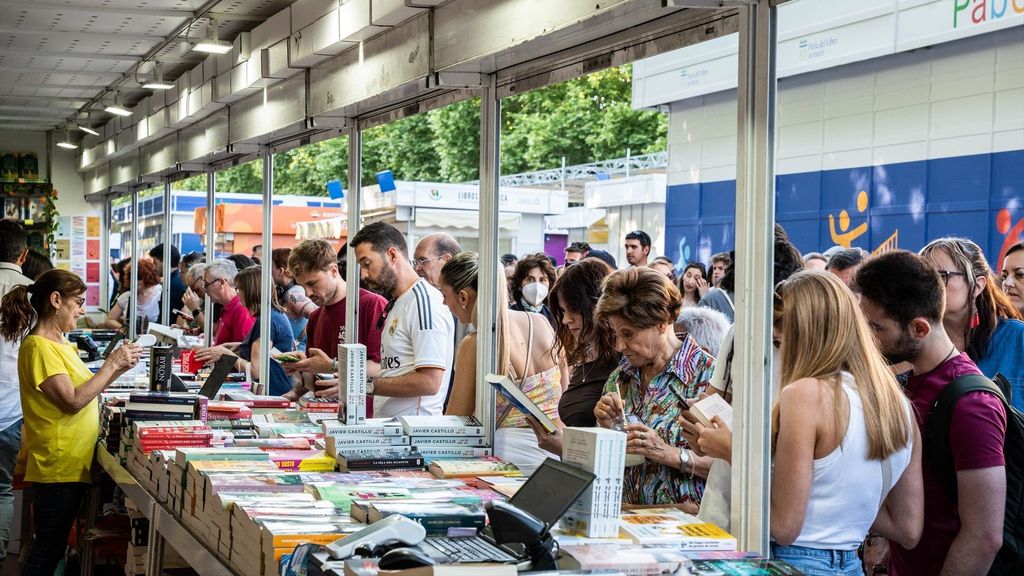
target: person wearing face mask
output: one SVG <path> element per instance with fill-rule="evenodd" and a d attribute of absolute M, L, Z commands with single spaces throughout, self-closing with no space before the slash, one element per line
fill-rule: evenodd
<path fill-rule="evenodd" d="M 555 283 L 556 278 L 555 271 L 548 257 L 543 253 L 527 254 L 518 262 L 510 282 L 513 303 L 509 306 L 512 310 L 538 313 L 543 315 L 554 329 L 556 324 L 547 304 L 547 298 L 550 287 Z"/>

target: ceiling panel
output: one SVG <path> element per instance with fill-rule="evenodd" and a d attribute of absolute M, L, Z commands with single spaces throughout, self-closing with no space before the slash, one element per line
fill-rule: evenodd
<path fill-rule="evenodd" d="M 193 18 L 198 10 L 217 18 L 219 38 L 229 41 L 292 4 L 295 0 L 224 0 L 212 3 L 208 0 L 0 0 L 0 115 L 0 129 L 50 122 L 50 127 L 61 129 L 68 119 L 74 119 L 77 111 L 101 96 L 109 102 L 113 90 L 119 91 L 126 105 L 130 106 L 150 94 L 135 81 L 149 78 L 154 60 L 163 62 L 163 78 L 171 82 L 204 59 L 206 55 L 188 52 L 184 33 L 173 37 L 177 30 L 187 29 L 190 39 L 206 36 L 208 17 Z M 93 125 L 106 122 L 110 115 L 94 111 L 89 122 Z"/>

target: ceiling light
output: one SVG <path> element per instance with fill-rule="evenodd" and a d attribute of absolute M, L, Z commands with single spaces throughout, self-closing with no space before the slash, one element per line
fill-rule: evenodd
<path fill-rule="evenodd" d="M 233 45 L 229 42 L 219 40 L 218 36 L 217 21 L 213 18 L 209 18 L 208 23 L 207 38 L 196 42 L 191 48 L 193 51 L 217 54 L 225 54 L 231 51 Z"/>
<path fill-rule="evenodd" d="M 77 125 L 78 130 L 94 136 L 99 136 L 99 132 L 98 132 L 87 126 L 82 125 L 78 124 L 80 125 Z"/>
<path fill-rule="evenodd" d="M 131 116 L 132 112 L 122 106 L 120 97 L 120 93 L 115 93 L 114 100 L 114 104 L 106 106 L 105 111 L 109 113 L 121 116 Z"/>
<path fill-rule="evenodd" d="M 71 141 L 70 134 L 70 129 L 66 128 L 65 131 L 65 137 L 63 141 L 57 142 L 56 146 L 66 149 L 76 149 L 79 147 Z"/>
<path fill-rule="evenodd" d="M 148 81 L 142 84 L 143 89 L 144 88 L 155 90 L 168 90 L 174 88 L 174 84 L 163 82 L 162 65 L 159 61 L 154 63 L 153 77 Z"/>

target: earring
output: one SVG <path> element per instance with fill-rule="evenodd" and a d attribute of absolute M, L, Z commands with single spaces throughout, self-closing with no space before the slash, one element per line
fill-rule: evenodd
<path fill-rule="evenodd" d="M 972 315 L 970 319 L 969 326 L 971 330 L 976 329 L 980 324 L 980 316 L 977 310 L 975 310 Z"/>

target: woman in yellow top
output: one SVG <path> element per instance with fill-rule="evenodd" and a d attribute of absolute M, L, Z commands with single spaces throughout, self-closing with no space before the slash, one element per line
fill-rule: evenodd
<path fill-rule="evenodd" d="M 497 359 L 500 373 L 508 376 L 560 427 L 558 405 L 566 379 L 561 376 L 567 372 L 564 360 L 554 350 L 555 335 L 551 325 L 539 314 L 514 310 L 498 305 L 497 316 Z M 497 421 L 494 442 L 494 454 L 517 465 L 524 474 L 532 473 L 550 454 L 540 448 L 524 414 L 511 407 L 500 394 L 496 402 Z M 475 323 L 477 295 L 478 255 L 474 252 L 463 252 L 451 259 L 440 271 L 439 288 L 449 309 L 464 324 Z M 475 409 L 477 337 L 475 331 L 468 334 L 460 344 L 455 361 L 453 382 L 446 415 L 472 415 Z M 505 283 L 498 281 L 498 302 L 504 302 Z"/>
<path fill-rule="evenodd" d="M 83 304 L 86 286 L 78 276 L 67 271 L 56 269 L 45 272 L 32 285 L 15 287 L 0 302 L 0 333 L 10 341 L 22 340 L 18 363 L 20 394 L 24 415 L 25 434 L 23 440 L 28 456 L 25 480 L 33 483 L 36 493 L 34 542 L 21 576 L 51 576 L 64 553 L 68 536 L 90 482 L 90 469 L 99 432 L 99 414 L 97 396 L 109 383 L 138 362 L 141 347 L 127 342 L 111 354 L 94 376 L 65 339 L 64 333 L 75 328 L 77 319 L 84 314 Z"/>

